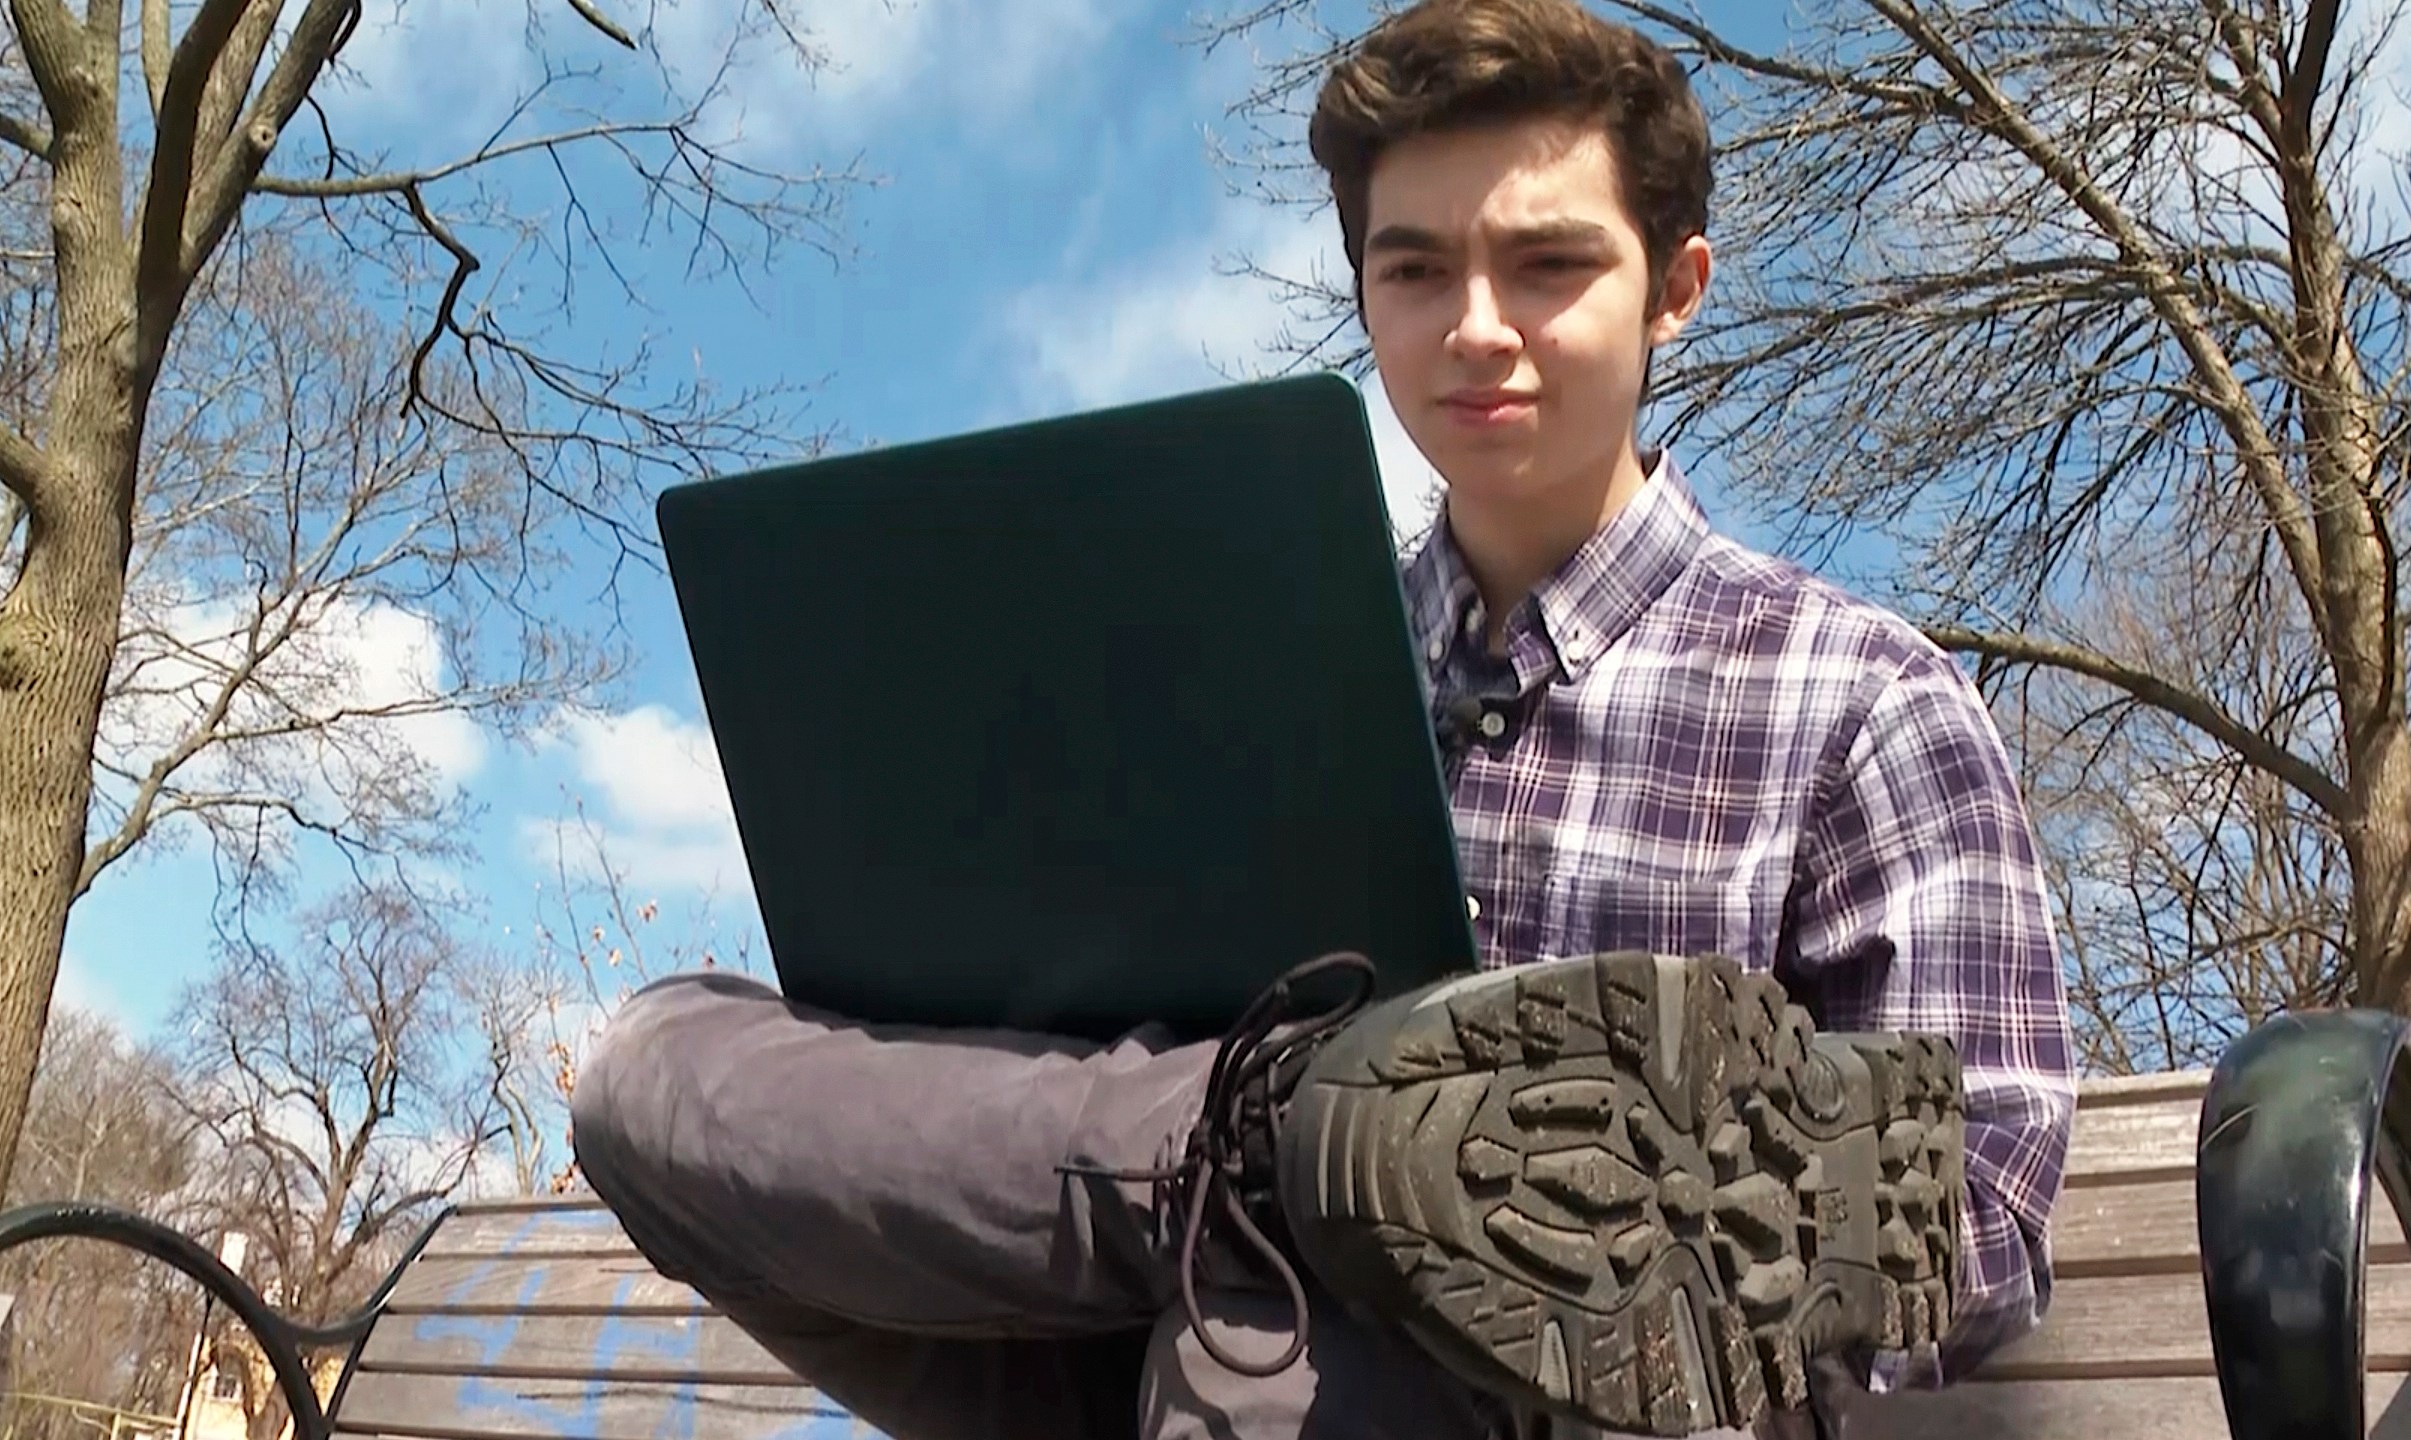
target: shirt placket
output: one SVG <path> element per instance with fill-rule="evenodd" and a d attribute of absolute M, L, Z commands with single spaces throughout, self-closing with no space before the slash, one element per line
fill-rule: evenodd
<path fill-rule="evenodd" d="M 1555 662 L 1526 605 L 1508 624 L 1504 660 L 1486 654 L 1479 602 L 1469 607 L 1449 675 L 1448 695 L 1512 698 L 1519 720 L 1511 727 L 1495 710 L 1496 723 L 1480 726 L 1459 753 L 1451 786 L 1465 852 L 1469 910 L 1486 968 L 1536 954 L 1545 931 L 1547 845 L 1534 846 L 1535 803 L 1549 759 L 1542 745 L 1539 712 Z"/>

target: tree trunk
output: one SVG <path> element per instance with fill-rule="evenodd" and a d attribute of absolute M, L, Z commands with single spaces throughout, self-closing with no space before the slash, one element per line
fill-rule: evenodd
<path fill-rule="evenodd" d="M 14 589 L 0 605 L 0 1177 L 12 1164 L 57 970 L 67 917 L 83 862 L 92 748 L 118 623 L 126 554 L 124 520 L 108 512 L 107 497 L 119 487 L 63 467 L 56 516 L 37 516 L 40 532 Z"/>
<path fill-rule="evenodd" d="M 2359 1003 L 2411 1015 L 2411 735 L 2399 723 L 2359 748 L 2368 773 L 2366 783 L 2354 785 L 2361 813 L 2346 835 L 2352 867 L 2351 923 Z"/>
<path fill-rule="evenodd" d="M 78 25 L 60 8 L 11 3 L 26 58 L 54 125 L 49 217 L 55 263 L 58 349 L 40 434 L 25 437 L 43 450 L 26 484 L 29 514 L 23 570 L 0 607 L 0 1178 L 13 1168 L 72 901 L 83 865 L 94 739 L 118 633 L 130 546 L 138 442 L 164 344 L 142 345 L 118 126 L 119 40 L 114 24 Z"/>

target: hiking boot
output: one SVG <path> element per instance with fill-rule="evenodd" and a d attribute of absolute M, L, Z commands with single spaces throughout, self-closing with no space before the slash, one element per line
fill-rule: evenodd
<path fill-rule="evenodd" d="M 1293 1061 L 1275 1092 L 1277 1187 L 1289 1247 L 1350 1308 L 1399 1326 L 1477 1389 L 1612 1430 L 1670 1435 L 1751 1424 L 1769 1407 L 1803 1407 L 1809 1356 L 1900 1348 L 1937 1339 L 1948 1328 L 1956 1273 L 1963 1131 L 1957 1055 L 1948 1040 L 1924 1035 L 1818 1036 L 1776 981 L 1719 958 L 1692 961 L 1623 954 L 1514 967 L 1448 981 L 1321 1025 L 1280 1057 Z"/>

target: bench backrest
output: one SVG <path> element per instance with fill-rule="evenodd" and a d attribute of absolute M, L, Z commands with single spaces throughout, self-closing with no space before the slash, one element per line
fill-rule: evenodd
<path fill-rule="evenodd" d="M 334 1414 L 338 1433 L 653 1440 L 836 1440 L 870 1432 L 791 1374 L 687 1288 L 657 1276 L 592 1199 L 463 1207 L 436 1232 L 365 1343 Z M 1844 1440 L 2201 1440 L 2226 1434 L 2200 1279 L 2192 1174 L 2204 1072 L 2090 1082 L 2084 1087 L 2053 1242 L 2058 1282 L 2045 1325 L 1950 1391 L 1870 1399 L 1845 1417 Z M 2368 1413 L 2378 1436 L 2411 1435 L 2411 1254 L 2389 1205 L 2374 1205 L 2367 1293 Z"/>
<path fill-rule="evenodd" d="M 2091 1081 L 2084 1084 L 2070 1150 L 2067 1185 L 2052 1223 L 2056 1285 L 2047 1319 L 2037 1332 L 2005 1350 L 1966 1382 L 1938 1394 L 1888 1397 L 1860 1406 L 1844 1424 L 1845 1440 L 2061 1440 L 2204 1440 L 2229 1434 L 2215 1373 L 2201 1277 L 2193 1171 L 2206 1071 Z M 2411 1367 L 2411 1255 L 2390 1205 L 2373 1205 L 2368 1278 L 2367 1409 L 2373 1436 L 2411 1437 L 2411 1395 L 2397 1396 Z"/>
<path fill-rule="evenodd" d="M 334 1402 L 336 1434 L 555 1437 L 600 1440 L 841 1440 L 874 1433 L 805 1385 L 687 1287 L 662 1278 L 640 1257 L 610 1214 L 590 1199 L 464 1206 L 441 1224 L 401 1280 Z"/>

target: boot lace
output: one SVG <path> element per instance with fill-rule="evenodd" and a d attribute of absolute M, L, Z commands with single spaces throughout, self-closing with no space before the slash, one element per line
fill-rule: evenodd
<path fill-rule="evenodd" d="M 1264 1097 L 1287 1059 L 1307 1052 L 1361 1011 L 1371 999 L 1377 973 L 1370 959 L 1358 953 L 1340 952 L 1313 959 L 1290 970 L 1257 996 L 1225 1035 L 1210 1069 L 1199 1118 L 1177 1163 L 1155 1169 L 1119 1170 L 1071 1165 L 1057 1167 L 1066 1175 L 1164 1185 L 1182 1227 L 1177 1274 L 1186 1316 L 1203 1349 L 1218 1363 L 1239 1374 L 1262 1379 L 1283 1372 L 1299 1359 L 1308 1344 L 1309 1308 L 1304 1285 L 1295 1265 L 1249 1213 L 1240 1188 L 1262 1159 L 1250 1154 L 1250 1137 L 1268 1137 L 1273 1107 Z M 1251 1361 L 1230 1351 L 1209 1332 L 1196 1295 L 1201 1247 L 1217 1210 L 1275 1275 L 1287 1293 L 1294 1320 L 1292 1339 L 1279 1357 L 1269 1362 Z M 1319 1013 L 1293 1014 L 1298 988 L 1324 974 L 1346 972 L 1354 982 L 1348 994 Z"/>

